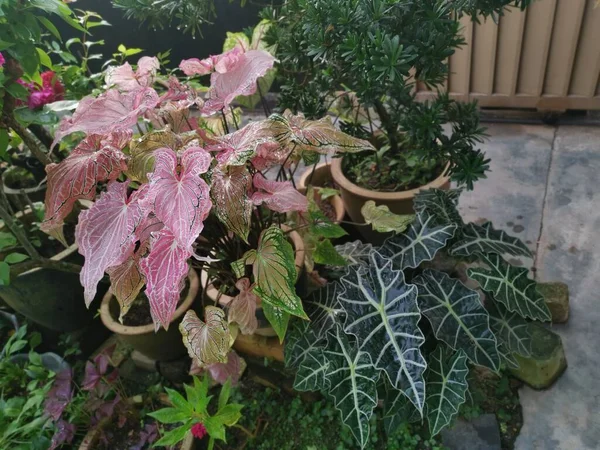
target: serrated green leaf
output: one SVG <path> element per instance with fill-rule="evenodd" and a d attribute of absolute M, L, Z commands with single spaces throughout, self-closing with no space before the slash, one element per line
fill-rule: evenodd
<path fill-rule="evenodd" d="M 165 387 L 165 391 L 167 392 L 169 399 L 173 405 L 177 408 L 190 414 L 192 414 L 194 410 L 192 405 L 178 392 L 175 390 Z"/>
<path fill-rule="evenodd" d="M 536 289 L 537 282 L 528 278 L 528 269 L 513 266 L 507 263 L 497 254 L 479 255 L 479 259 L 485 263 L 491 270 L 486 270 L 482 268 L 469 268 L 467 272 L 468 276 L 479 283 L 484 291 L 489 292 L 496 300 L 500 302 L 511 312 L 516 312 L 525 318 L 543 321 L 551 321 L 551 315 L 543 297 Z"/>
<path fill-rule="evenodd" d="M 161 423 L 165 423 L 169 424 L 174 423 L 183 422 L 191 418 L 190 413 L 177 408 L 170 407 L 168 408 L 164 408 L 147 414 L 152 417 Z"/>
<path fill-rule="evenodd" d="M 222 387 L 219 395 L 218 404 L 218 409 L 219 411 L 226 406 L 230 396 L 231 389 L 231 385 L 230 378 L 228 378 L 224 385 Z"/>
<path fill-rule="evenodd" d="M 307 318 L 300 299 L 295 292 L 296 272 L 294 252 L 283 231 L 278 226 L 272 226 L 262 232 L 253 262 L 253 272 L 255 285 L 254 292 L 263 301 L 263 309 L 266 304 L 279 309 L 283 312 L 303 318 Z M 273 313 L 274 309 L 269 311 Z"/>
<path fill-rule="evenodd" d="M 219 409 L 217 413 L 212 419 L 219 420 L 224 426 L 232 426 L 238 422 L 241 417 L 241 411 L 244 405 L 238 404 L 228 404 Z"/>
<path fill-rule="evenodd" d="M 444 428 L 449 425 L 458 414 L 460 405 L 466 401 L 465 395 L 468 389 L 466 378 L 468 374 L 467 359 L 466 355 L 461 351 L 455 352 L 451 351 L 446 347 L 440 344 L 430 356 L 427 377 L 427 396 L 426 407 L 428 424 L 431 436 L 435 436 Z"/>
<path fill-rule="evenodd" d="M 335 266 L 343 266 L 347 265 L 346 260 L 338 253 L 333 245 L 329 239 L 325 239 L 317 242 L 316 247 L 313 253 L 313 258 L 315 263 L 326 265 Z"/>
<path fill-rule="evenodd" d="M 370 200 L 365 203 L 361 209 L 361 213 L 366 223 L 372 225 L 374 230 L 383 233 L 391 232 L 398 233 L 403 233 L 414 220 L 415 216 L 413 215 L 400 215 L 392 213 L 387 205 L 381 205 L 377 206 L 373 200 Z"/>
<path fill-rule="evenodd" d="M 468 224 L 461 230 L 462 238 L 451 247 L 450 254 L 454 256 L 469 256 L 476 253 L 483 254 L 509 254 L 513 256 L 519 256 L 532 257 L 531 252 L 527 247 L 520 239 L 510 236 L 501 230 L 495 230 L 490 222 L 487 222 L 480 226 L 473 223 Z"/>
<path fill-rule="evenodd" d="M 445 247 L 446 243 L 452 238 L 457 226 L 453 224 L 437 226 L 433 225 L 434 217 L 426 212 L 417 214 L 415 220 L 410 226 L 407 232 L 395 235 L 386 240 L 380 250 L 383 255 L 392 259 L 395 269 L 417 268 L 422 262 L 432 260 L 437 252 Z"/>
<path fill-rule="evenodd" d="M 352 265 L 341 281 L 342 291 L 338 297 L 347 314 L 344 330 L 356 336 L 359 346 L 371 355 L 374 366 L 384 371 L 393 386 L 403 391 L 419 411 L 423 410 L 425 398 L 425 386 L 423 375 L 427 364 L 419 348 L 426 341 L 418 325 L 421 316 L 417 302 L 417 290 L 415 286 L 405 283 L 403 272 L 392 269 L 392 261 L 373 250 L 366 266 Z"/>
<path fill-rule="evenodd" d="M 190 429 L 190 424 L 186 424 L 169 431 L 164 434 L 158 441 L 153 444 L 153 447 L 158 447 L 162 446 L 166 447 L 168 446 L 172 446 L 178 443 L 183 440 Z"/>
<path fill-rule="evenodd" d="M 419 305 L 423 314 L 427 317 L 432 326 L 435 336 L 456 350 L 463 350 L 467 356 L 473 363 L 487 367 L 494 371 L 498 371 L 500 364 L 496 338 L 489 327 L 489 315 L 481 303 L 477 292 L 466 287 L 459 281 L 451 278 L 445 273 L 427 269 L 412 282 L 417 285 L 419 293 Z"/>
<path fill-rule="evenodd" d="M 206 417 L 203 423 L 210 437 L 224 441 L 226 440 L 226 433 L 225 426 L 218 416 L 214 416 L 212 417 Z"/>

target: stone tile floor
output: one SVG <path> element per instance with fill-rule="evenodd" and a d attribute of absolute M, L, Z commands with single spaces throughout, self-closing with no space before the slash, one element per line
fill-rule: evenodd
<path fill-rule="evenodd" d="M 522 238 L 536 254 L 535 259 L 521 262 L 533 270 L 539 281 L 563 281 L 569 285 L 571 296 L 571 315 L 567 324 L 551 326 L 562 338 L 569 366 L 565 373 L 548 391 L 535 391 L 525 386 L 520 393 L 524 417 L 524 425 L 516 442 L 515 450 L 600 449 L 600 190 L 596 183 L 600 182 L 600 128 L 596 127 L 493 124 L 488 126 L 489 139 L 482 147 L 491 159 L 491 170 L 487 179 L 478 182 L 474 191 L 463 194 L 460 205 L 463 215 L 470 221 L 492 220 L 495 226 Z"/>

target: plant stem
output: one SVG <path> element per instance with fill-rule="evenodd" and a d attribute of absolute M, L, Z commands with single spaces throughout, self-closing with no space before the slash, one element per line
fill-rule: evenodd
<path fill-rule="evenodd" d="M 318 161 L 314 163 L 313 166 L 311 173 L 307 181 L 307 185 L 310 185 L 312 181 L 314 174 L 316 170 L 316 168 L 319 162 Z"/>
<path fill-rule="evenodd" d="M 40 162 L 46 166 L 52 162 L 48 154 L 43 151 L 40 147 L 36 141 L 18 121 L 11 115 L 3 117 L 7 126 L 14 130 L 16 134 L 20 137 L 25 145 L 31 152 Z"/>
<path fill-rule="evenodd" d="M 35 268 L 42 268 L 55 270 L 72 273 L 80 273 L 81 269 L 79 265 L 63 261 L 58 261 L 46 258 L 40 257 L 39 258 L 26 261 L 11 266 L 11 277 L 17 276 Z"/>
<path fill-rule="evenodd" d="M 231 112 L 232 114 L 232 118 L 234 125 L 236 128 L 236 130 L 240 130 L 239 125 L 235 116 L 235 112 L 233 108 L 230 107 Z"/>
<path fill-rule="evenodd" d="M 37 261 L 41 258 L 39 254 L 27 238 L 25 234 L 21 229 L 15 222 L 11 214 L 2 206 L 0 206 L 0 217 L 4 222 L 5 224 L 17 239 L 23 248 L 32 259 Z M 3 190 L 0 195 L 4 196 Z"/>
<path fill-rule="evenodd" d="M 228 134 L 230 133 L 226 117 L 224 110 L 224 107 L 221 111 L 223 123 L 224 128 L 226 132 L 226 134 Z"/>
<path fill-rule="evenodd" d="M 256 82 L 257 86 L 257 91 L 258 91 L 266 118 L 268 118 L 271 114 L 271 112 L 269 108 L 266 100 L 263 95 L 259 82 L 258 81 Z"/>
<path fill-rule="evenodd" d="M 397 136 L 397 129 L 394 125 L 388 113 L 383 104 L 380 100 L 377 100 L 373 103 L 382 124 L 385 130 L 389 140 L 392 153 L 396 154 L 398 152 L 399 148 Z"/>

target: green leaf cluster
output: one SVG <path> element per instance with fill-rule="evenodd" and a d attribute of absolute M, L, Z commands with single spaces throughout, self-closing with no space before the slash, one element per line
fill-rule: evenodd
<path fill-rule="evenodd" d="M 203 423 L 209 437 L 208 449 L 213 450 L 216 440 L 226 441 L 226 428 L 233 426 L 240 420 L 243 405 L 229 402 L 231 391 L 231 385 L 229 380 L 222 386 L 215 409 L 210 404 L 213 396 L 209 394 L 209 378 L 206 376 L 201 380 L 194 376 L 194 386 L 184 385 L 186 397 L 183 397 L 179 392 L 165 387 L 171 406 L 148 414 L 162 424 L 182 424 L 164 433 L 161 438 L 153 446 L 171 446 L 181 442 L 189 432 L 194 424 Z M 215 413 L 209 412 L 209 406 Z"/>
<path fill-rule="evenodd" d="M 332 398 L 341 413 L 342 420 L 363 448 L 368 445 L 375 405 L 383 402 L 385 427 L 390 433 L 404 423 L 424 421 L 433 437 L 452 422 L 467 397 L 468 387 L 467 376 L 471 365 L 485 367 L 497 373 L 503 366 L 516 367 L 515 355 L 530 356 L 532 342 L 528 320 L 549 321 L 550 314 L 542 296 L 537 291 L 535 281 L 528 278 L 527 270 L 510 265 L 503 256 L 530 256 L 530 251 L 522 242 L 487 223 L 482 225 L 465 224 L 456 209 L 460 191 L 427 190 L 418 194 L 414 200 L 415 218 L 406 231 L 390 236 L 379 248 L 356 242 L 337 247 L 338 253 L 347 260 L 348 266 L 340 278 L 310 296 L 304 303 L 310 322 L 294 323 L 286 344 L 286 366 L 296 369 L 295 388 L 299 390 L 320 390 Z M 394 224 L 403 217 L 381 210 L 384 224 Z M 467 276 L 480 284 L 481 292 L 467 286 Z M 450 260 L 452 264 L 442 263 L 441 257 Z M 389 231 L 393 227 L 381 227 L 382 231 Z M 468 264 L 468 271 L 458 264 Z"/>

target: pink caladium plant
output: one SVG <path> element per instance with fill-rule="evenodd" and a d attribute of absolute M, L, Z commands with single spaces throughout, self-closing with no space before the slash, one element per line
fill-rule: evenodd
<path fill-rule="evenodd" d="M 95 298 L 98 284 L 108 273 L 112 291 L 121 306 L 120 321 L 143 289 L 156 328 L 169 329 L 191 266 L 207 271 L 211 283 L 219 284 L 221 291 L 235 298 L 229 310 L 218 305 L 205 308 L 201 319 L 190 309 L 180 325 L 189 352 L 199 365 L 226 364 L 209 368 L 216 374 L 236 357 L 226 358 L 232 341 L 230 327 L 240 327 L 243 333 L 251 333 L 257 328 L 256 309 L 260 306 L 282 340 L 290 315 L 307 318 L 294 288 L 298 274 L 293 249 L 281 223 L 294 227 L 292 212 L 302 212 L 304 235 L 308 233 L 311 217 L 316 221 L 327 220 L 323 214 L 311 216 L 315 202 L 296 189 L 292 177 L 301 159 L 328 152 L 374 150 L 368 142 L 343 134 L 327 120 L 314 122 L 288 112 L 271 116 L 240 127 L 241 116 L 230 107 L 237 97 L 255 95 L 259 79 L 274 66 L 275 60 L 266 50 L 238 47 L 204 60 L 185 60 L 180 66 L 186 76 L 210 76 L 210 85 L 205 97 L 187 81 L 161 75 L 157 58 L 143 57 L 134 68 L 128 64 L 110 69 L 106 77 L 107 90 L 96 97 L 83 98 L 72 117 L 64 118 L 56 131 L 55 144 L 70 133 L 84 133 L 82 141 L 63 162 L 47 166 L 49 180 L 43 231 L 62 237 L 63 222 L 79 199 L 94 200 L 92 206 L 80 213 L 74 238 L 85 261 L 80 275 L 88 306 Z M 88 367 L 85 387 L 93 390 L 99 377 L 105 378 L 100 361 Z M 211 121 L 220 127 L 207 127 Z"/>

